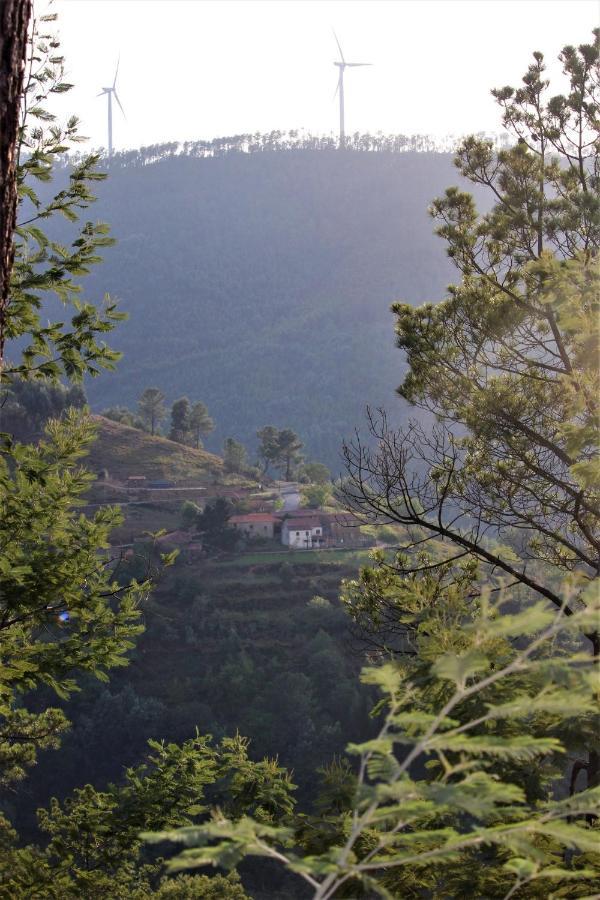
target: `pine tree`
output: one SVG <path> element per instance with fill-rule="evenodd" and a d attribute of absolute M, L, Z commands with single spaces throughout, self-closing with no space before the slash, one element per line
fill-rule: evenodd
<path fill-rule="evenodd" d="M 164 403 L 165 397 L 164 393 L 157 388 L 146 388 L 140 397 L 138 403 L 138 414 L 150 431 L 151 435 L 155 434 L 157 428 L 166 416 L 166 409 Z"/>
<path fill-rule="evenodd" d="M 0 9 L 0 247 L 0 369 L 3 365 L 6 334 L 6 314 L 14 256 L 14 242 L 13 235 L 16 223 L 18 197 L 16 171 L 18 152 L 18 135 L 24 75 L 28 44 L 29 22 L 32 10 L 32 0 L 5 0 Z"/>
<path fill-rule="evenodd" d="M 278 439 L 279 431 L 275 426 L 267 425 L 257 431 L 257 436 L 259 440 L 258 455 L 262 463 L 263 475 L 266 475 L 270 466 L 277 460 L 279 451 L 278 444 Z"/>
<path fill-rule="evenodd" d="M 246 450 L 243 444 L 228 436 L 224 443 L 224 449 L 223 453 L 224 467 L 226 471 L 234 473 L 241 473 L 246 466 L 247 454 Z"/>
<path fill-rule="evenodd" d="M 3 784 L 22 779 L 42 748 L 56 747 L 68 723 L 61 710 L 50 708 L 31 713 L 23 702 L 23 695 L 43 687 L 64 698 L 75 689 L 78 676 L 87 672 L 105 680 L 110 669 L 123 664 L 141 627 L 139 606 L 150 584 L 120 578 L 105 558 L 111 529 L 122 520 L 116 509 L 103 508 L 88 517 L 80 511 L 81 498 L 93 478 L 80 464 L 94 436 L 94 426 L 84 410 L 66 410 L 59 420 L 48 420 L 44 438 L 36 444 L 22 444 L 5 432 L 0 450 L 0 646 L 2 665 L 0 672 L 0 779 Z M 44 107 L 49 94 L 67 91 L 57 39 L 42 31 L 55 16 L 42 17 L 40 30 L 35 22 L 29 40 L 22 120 L 17 154 L 18 224 L 13 235 L 14 262 L 8 296 L 1 309 L 0 356 L 4 357 L 4 341 L 9 335 L 23 350 L 12 359 L 4 359 L 0 380 L 3 395 L 36 381 L 46 389 L 61 382 L 77 386 L 84 377 L 112 367 L 119 356 L 101 340 L 122 317 L 109 297 L 95 305 L 80 299 L 82 287 L 72 279 L 85 275 L 100 258 L 97 251 L 111 243 L 106 225 L 87 223 L 78 226 L 79 213 L 94 201 L 88 184 L 101 178 L 95 154 L 84 158 L 74 167 L 68 186 L 42 202 L 35 191 L 36 181 L 50 182 L 57 156 L 79 140 L 75 117 L 61 126 Z M 69 249 L 49 240 L 39 225 L 56 214 L 70 221 L 75 231 Z M 70 322 L 42 322 L 40 311 L 46 293 L 57 294 L 71 314 Z"/>
<path fill-rule="evenodd" d="M 286 428 L 279 432 L 277 443 L 278 453 L 277 455 L 278 465 L 284 474 L 285 480 L 289 481 L 296 466 L 300 463 L 302 456 L 300 452 L 303 446 L 298 436 L 292 429 Z"/>
<path fill-rule="evenodd" d="M 190 423 L 191 407 L 190 403 L 187 397 L 182 397 L 173 403 L 171 409 L 171 426 L 169 434 L 169 438 L 174 441 L 185 444 L 188 440 L 191 427 Z"/>
<path fill-rule="evenodd" d="M 415 423 L 395 433 L 384 416 L 371 415 L 372 443 L 351 443 L 345 450 L 350 479 L 346 484 L 349 502 L 371 519 L 393 521 L 407 527 L 399 571 L 418 571 L 424 542 L 441 540 L 452 548 L 454 559 L 473 558 L 488 572 L 502 573 L 563 609 L 565 600 L 555 585 L 566 572 L 577 576 L 583 584 L 598 577 L 600 569 L 600 483 L 598 425 L 600 420 L 599 293 L 600 202 L 598 69 L 600 46 L 598 29 L 593 44 L 564 48 L 560 56 L 569 88 L 568 94 L 549 97 L 542 53 L 536 53 L 519 89 L 507 87 L 492 92 L 503 110 L 504 122 L 518 140 L 513 146 L 496 154 L 489 142 L 470 137 L 460 147 L 455 164 L 465 178 L 489 191 L 495 203 L 485 215 L 478 214 L 473 197 L 453 187 L 432 204 L 432 214 L 462 279 L 442 303 L 415 308 L 396 303 L 398 345 L 408 354 L 409 372 L 399 391 L 410 402 L 434 414 L 439 424 L 430 430 Z M 588 750 L 585 766 L 589 786 L 600 784 L 600 740 L 597 735 Z M 584 634 L 596 659 L 600 661 L 600 629 L 597 624 Z M 579 605 L 575 594 L 565 611 L 571 615 Z"/>
<path fill-rule="evenodd" d="M 208 412 L 206 405 L 199 401 L 194 403 L 191 409 L 189 418 L 190 430 L 193 436 L 193 441 L 194 445 L 198 450 L 202 445 L 201 438 L 206 436 L 214 430 L 215 424 Z"/>
<path fill-rule="evenodd" d="M 398 343 L 407 352 L 410 368 L 400 393 L 434 413 L 438 421 L 431 431 L 416 424 L 398 433 L 389 428 L 384 414 L 370 416 L 372 444 L 357 440 L 345 448 L 350 477 L 344 488 L 353 508 L 376 522 L 390 521 L 404 525 L 399 553 L 374 552 L 374 562 L 344 586 L 343 599 L 375 664 L 364 670 L 363 680 L 380 688 L 383 697 L 376 710 L 383 720 L 378 736 L 346 748 L 357 761 L 355 782 L 344 769 L 330 770 L 343 802 L 273 824 L 221 815 L 189 832 L 165 831 L 152 838 L 179 840 L 188 849 L 172 866 L 223 864 L 234 854 L 270 856 L 306 880 L 316 900 L 340 896 L 533 898 L 590 896 L 600 877 L 597 824 L 600 810 L 598 684 L 598 503 L 600 492 L 598 457 L 598 320 L 600 215 L 598 157 L 598 42 L 564 50 L 561 57 L 571 85 L 569 96 L 544 100 L 543 58 L 537 53 L 520 89 L 494 92 L 520 142 L 496 155 L 489 142 L 468 138 L 456 158 L 461 174 L 493 191 L 495 207 L 478 217 L 472 197 L 453 188 L 432 207 L 462 278 L 445 302 L 416 309 L 396 305 Z M 588 755 L 569 770 L 563 760 L 584 749 Z M 577 793 L 579 772 L 587 773 L 587 789 Z M 581 652 L 588 638 L 593 654 Z"/>
<path fill-rule="evenodd" d="M 290 480 L 293 469 L 299 464 L 302 458 L 300 451 L 303 445 L 298 436 L 294 431 L 288 428 L 280 430 L 274 426 L 268 425 L 256 432 L 260 442 L 258 450 L 259 457 L 263 464 L 263 475 L 267 472 L 271 464 L 280 469 L 286 480 Z"/>

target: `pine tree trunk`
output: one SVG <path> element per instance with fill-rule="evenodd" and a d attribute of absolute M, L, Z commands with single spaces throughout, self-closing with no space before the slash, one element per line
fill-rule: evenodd
<path fill-rule="evenodd" d="M 588 754 L 587 771 L 587 784 L 588 788 L 594 788 L 600 786 L 600 745 L 600 737 L 598 734 L 596 738 L 598 742 L 597 746 L 590 749 Z M 597 632 L 590 636 L 593 647 L 593 653 L 596 664 L 596 666 L 600 666 L 600 634 Z"/>
<path fill-rule="evenodd" d="M 14 258 L 13 234 L 16 222 L 17 196 L 16 173 L 17 143 L 20 107 L 27 47 L 27 38 L 33 0 L 0 0 L 0 371 L 2 370 L 6 335 L 6 317 L 10 279 Z"/>

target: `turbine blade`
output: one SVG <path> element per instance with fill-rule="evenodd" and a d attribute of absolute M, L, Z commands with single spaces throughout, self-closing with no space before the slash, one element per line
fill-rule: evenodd
<path fill-rule="evenodd" d="M 104 88 L 100 93 L 95 96 L 99 97 L 105 95 L 107 92 Z"/>
<path fill-rule="evenodd" d="M 116 83 L 119 68 L 120 60 L 120 53 L 119 55 L 115 72 L 114 80 L 112 85 L 113 89 L 114 90 Z"/>
<path fill-rule="evenodd" d="M 335 100 L 336 96 L 340 93 L 340 89 L 343 82 L 344 66 L 339 65 L 338 73 L 338 78 L 336 88 L 332 99 Z"/>
<path fill-rule="evenodd" d="M 336 33 L 334 29 L 332 29 L 335 40 L 339 50 L 340 55 L 342 62 L 346 63 L 345 62 L 345 61 L 342 49 Z"/>
<path fill-rule="evenodd" d="M 346 63 L 347 68 L 348 67 L 356 67 L 371 66 L 374 64 L 368 63 Z"/>
<path fill-rule="evenodd" d="M 125 119 L 126 117 L 125 112 L 119 99 L 115 89 L 113 89 L 113 91 L 114 97 L 124 117 Z"/>

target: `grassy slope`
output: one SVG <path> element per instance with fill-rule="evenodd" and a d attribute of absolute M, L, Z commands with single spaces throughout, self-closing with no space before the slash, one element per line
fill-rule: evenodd
<path fill-rule="evenodd" d="M 96 471 L 106 468 L 111 479 L 124 480 L 130 475 L 144 475 L 149 479 L 167 479 L 172 480 L 191 479 L 211 483 L 222 470 L 222 462 L 220 458 L 205 451 L 184 446 L 162 437 L 151 436 L 146 433 L 99 416 L 93 416 L 98 429 L 98 435 L 88 458 L 90 468 Z"/>

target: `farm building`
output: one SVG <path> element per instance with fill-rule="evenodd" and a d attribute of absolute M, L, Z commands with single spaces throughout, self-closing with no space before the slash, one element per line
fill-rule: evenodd
<path fill-rule="evenodd" d="M 320 517 L 316 516 L 302 516 L 300 517 L 287 518 L 283 521 L 281 534 L 282 544 L 293 549 L 301 549 L 306 550 L 318 547 L 323 546 L 325 540 L 323 530 L 323 525 Z"/>
<path fill-rule="evenodd" d="M 276 517 L 268 513 L 249 513 L 242 515 L 234 515 L 229 520 L 229 524 L 248 538 L 261 538 L 272 539 L 274 535 L 274 530 L 275 526 L 278 521 Z"/>

